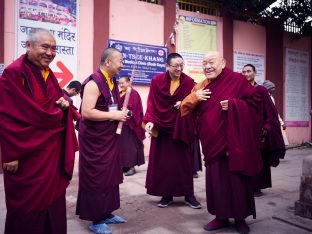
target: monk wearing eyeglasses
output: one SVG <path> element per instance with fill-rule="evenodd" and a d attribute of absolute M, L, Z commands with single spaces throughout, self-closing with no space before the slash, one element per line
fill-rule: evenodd
<path fill-rule="evenodd" d="M 182 119 L 179 110 L 181 102 L 191 91 L 195 83 L 193 79 L 183 73 L 184 61 L 181 55 L 177 53 L 168 54 L 166 65 L 167 71 L 154 77 L 151 82 L 147 103 L 147 109 L 143 121 L 146 131 L 151 137 L 151 142 L 146 182 L 147 194 L 162 197 L 157 206 L 161 208 L 168 207 L 173 201 L 173 197 L 177 197 L 184 196 L 184 202 L 193 209 L 200 209 L 201 205 L 196 199 L 194 195 L 193 176 L 193 169 L 191 145 L 194 141 L 194 122 L 192 118 Z"/>

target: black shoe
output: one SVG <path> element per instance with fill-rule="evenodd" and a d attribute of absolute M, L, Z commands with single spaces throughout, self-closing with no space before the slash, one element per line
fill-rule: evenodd
<path fill-rule="evenodd" d="M 126 176 L 130 176 L 135 174 L 136 173 L 135 168 L 131 167 L 133 168 L 131 168 L 125 173 L 123 174 Z"/>
<path fill-rule="evenodd" d="M 255 190 L 254 193 L 254 197 L 260 197 L 264 195 L 264 193 L 259 189 L 257 190 Z"/>
<path fill-rule="evenodd" d="M 234 225 L 236 230 L 237 230 L 238 233 L 243 234 L 247 234 L 251 231 L 250 230 L 247 223 L 246 224 L 245 220 L 235 220 L 235 225 Z"/>
<path fill-rule="evenodd" d="M 192 208 L 195 209 L 201 209 L 201 205 L 196 199 L 194 195 L 189 195 L 191 196 L 185 196 L 185 204 L 186 204 Z"/>
<path fill-rule="evenodd" d="M 168 206 L 173 202 L 173 198 L 171 197 L 162 197 L 158 204 L 156 205 L 159 207 L 164 208 Z"/>
<path fill-rule="evenodd" d="M 199 176 L 197 172 L 193 172 L 193 178 L 199 178 Z"/>

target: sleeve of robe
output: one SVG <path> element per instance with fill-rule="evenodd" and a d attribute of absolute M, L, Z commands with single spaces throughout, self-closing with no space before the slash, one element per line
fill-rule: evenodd
<path fill-rule="evenodd" d="M 144 130 L 141 128 L 143 116 L 143 111 L 142 102 L 140 96 L 137 91 L 136 91 L 132 89 L 130 99 L 128 106 L 128 109 L 132 111 L 132 116 L 129 121 L 129 126 L 135 133 L 139 140 L 144 140 L 145 137 Z"/>
<path fill-rule="evenodd" d="M 250 106 L 246 100 L 240 99 L 230 99 L 228 103 L 228 145 L 229 163 L 230 171 L 235 171 L 248 176 L 253 176 L 259 173 L 262 167 L 262 163 L 259 144 L 260 140 L 260 123 L 254 123 L 257 118 L 257 112 L 252 108 Z"/>
<path fill-rule="evenodd" d="M 196 91 L 204 87 L 204 82 L 201 82 L 194 86 L 190 94 L 182 100 L 180 110 L 182 118 L 183 117 L 185 117 L 191 115 L 191 114 L 196 107 L 201 101 L 196 95 Z"/>

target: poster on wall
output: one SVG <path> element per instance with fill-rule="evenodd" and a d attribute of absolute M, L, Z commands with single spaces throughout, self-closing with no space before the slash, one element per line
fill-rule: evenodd
<path fill-rule="evenodd" d="M 55 74 L 62 88 L 68 84 L 73 79 L 77 79 L 77 62 L 78 54 L 77 56 L 78 32 L 78 0 L 18 0 L 17 23 L 17 27 L 16 40 L 17 42 L 16 57 L 18 57 L 26 52 L 26 38 L 32 28 L 43 28 L 49 30 L 55 37 L 57 46 L 56 57 L 50 65 L 52 70 Z"/>
<path fill-rule="evenodd" d="M 177 52 L 183 56 L 185 63 L 185 67 L 183 71 L 188 75 L 194 79 L 197 83 L 201 81 L 205 78 L 203 74 L 202 67 L 202 60 L 205 54 L 209 51 L 213 50 L 217 50 L 217 22 L 213 20 L 206 19 L 189 16 L 179 15 L 178 21 L 177 38 Z"/>
<path fill-rule="evenodd" d="M 302 127 L 309 127 L 309 112 L 310 110 L 308 101 L 309 99 L 309 94 L 308 90 L 310 85 L 308 81 L 309 73 L 309 52 L 303 51 L 286 48 L 285 60 L 285 120 L 287 126 Z"/>
<path fill-rule="evenodd" d="M 167 54 L 167 47 L 157 46 L 151 45 L 141 44 L 130 42 L 108 39 L 108 47 L 119 49 L 123 53 L 123 58 L 124 66 L 119 75 L 120 76 L 131 76 L 132 71 L 135 65 L 134 84 L 150 84 L 151 78 L 157 74 L 165 72 L 166 68 L 165 66 L 166 62 Z"/>
<path fill-rule="evenodd" d="M 244 65 L 249 64 L 251 64 L 255 66 L 257 75 L 256 76 L 256 81 L 258 84 L 262 84 L 265 79 L 265 67 L 264 56 L 263 54 L 259 54 L 247 52 L 238 51 L 234 51 L 234 59 L 233 63 L 234 71 L 240 73 L 241 73 L 244 66 Z"/>

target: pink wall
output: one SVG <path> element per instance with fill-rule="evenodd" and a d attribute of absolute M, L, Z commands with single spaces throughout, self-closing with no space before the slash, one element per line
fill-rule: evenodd
<path fill-rule="evenodd" d="M 164 13 L 163 6 L 139 1 L 135 0 L 115 0 L 110 2 L 110 14 L 109 18 L 110 24 L 110 30 L 109 34 L 111 39 L 122 40 L 126 41 L 146 44 L 157 45 L 161 46 L 164 45 L 163 41 Z"/>
<path fill-rule="evenodd" d="M 248 52 L 266 55 L 266 34 L 265 27 L 244 22 L 234 20 L 233 47 L 234 51 L 237 51 Z"/>
<path fill-rule="evenodd" d="M 305 51 L 309 53 L 310 53 L 309 62 L 309 66 L 308 73 L 309 71 L 308 87 L 312 87 L 311 86 L 311 38 L 306 37 L 302 38 L 299 40 L 292 40 L 294 41 L 289 40 L 291 35 L 290 33 L 285 32 L 284 35 L 284 52 L 285 54 L 285 49 L 288 48 Z M 309 127 L 290 127 L 286 129 L 287 134 L 289 142 L 293 144 L 295 143 L 298 144 L 308 141 L 311 141 L 311 119 L 310 117 L 309 123 Z M 309 100 L 312 100 L 311 99 L 311 89 L 309 88 Z M 285 59 L 284 61 L 284 83 L 285 81 Z M 311 102 L 309 101 L 309 107 L 311 106 Z"/>
<path fill-rule="evenodd" d="M 93 72 L 93 62 L 91 58 L 93 58 L 93 10 L 94 8 L 93 1 L 87 0 L 80 0 L 79 9 L 79 18 L 78 33 L 79 37 L 78 44 L 78 80 L 82 81 L 89 75 Z M 99 63 L 100 59 L 99 57 L 97 62 Z"/>
<path fill-rule="evenodd" d="M 4 65 L 6 66 L 10 64 L 15 58 L 15 23 L 16 5 L 15 1 L 5 0 L 4 19 L 4 49 L 5 47 L 4 54 Z"/>

